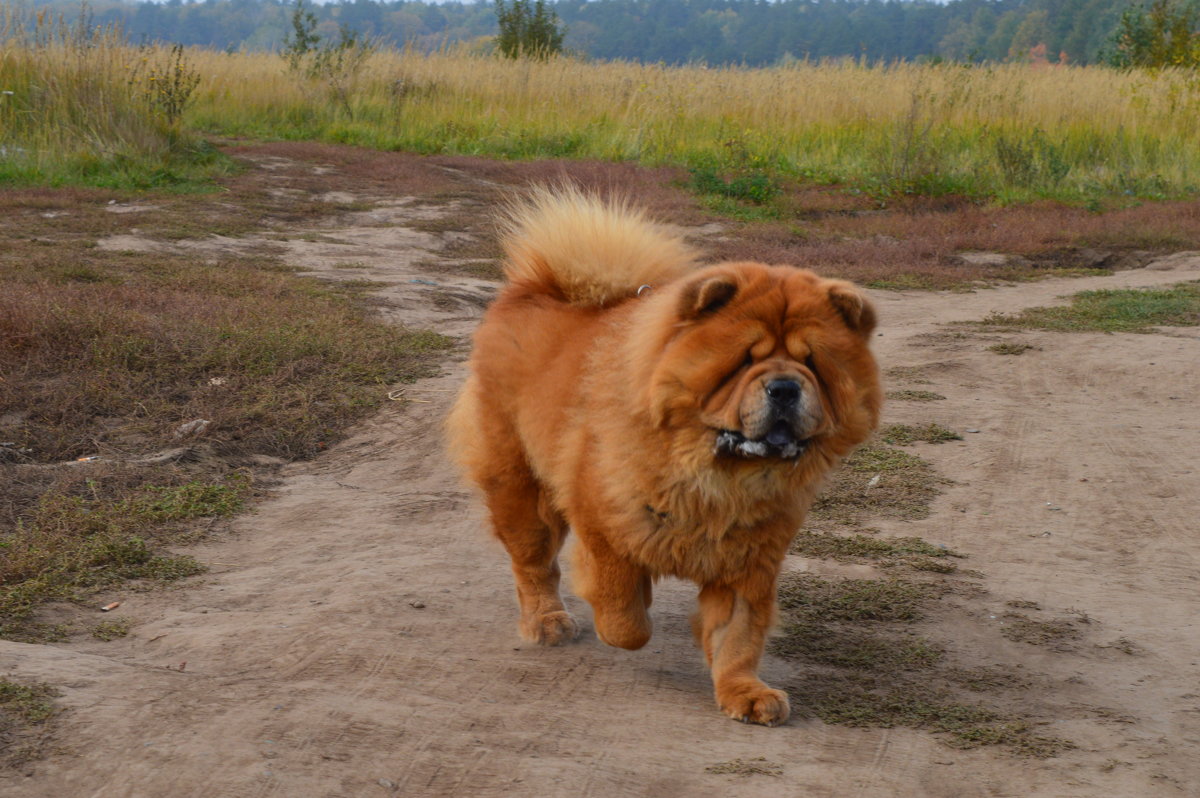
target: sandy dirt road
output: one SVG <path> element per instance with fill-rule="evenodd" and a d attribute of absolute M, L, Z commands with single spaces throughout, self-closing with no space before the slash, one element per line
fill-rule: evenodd
<path fill-rule="evenodd" d="M 963 441 L 916 449 L 950 480 L 925 521 L 877 523 L 883 534 L 919 536 L 967 554 L 982 587 L 930 622 L 959 659 L 973 664 L 1014 663 L 1033 678 L 1021 698 L 1047 729 L 1079 747 L 1045 761 L 1018 757 L 996 748 L 956 751 L 925 730 L 838 727 L 800 716 L 781 729 L 742 726 L 721 716 L 687 626 L 695 590 L 671 581 L 655 594 L 656 636 L 642 652 L 611 650 L 594 639 L 586 604 L 567 598 L 586 631 L 578 644 L 544 650 L 520 641 L 506 555 L 484 534 L 482 513 L 441 453 L 440 422 L 463 375 L 461 358 L 390 406 L 317 461 L 288 466 L 274 495 L 238 521 L 232 532 L 190 550 L 212 570 L 178 591 L 120 594 L 134 627 L 126 639 L 39 646 L 0 641 L 0 673 L 57 684 L 65 707 L 51 757 L 0 778 L 0 794 L 14 798 L 286 796 L 899 796 L 1127 797 L 1200 796 L 1200 342 L 1194 328 L 1147 335 L 1021 333 L 958 335 L 946 324 L 1058 301 L 1057 296 L 1086 288 L 1161 285 L 1200 277 L 1200 258 L 1099 278 L 1048 281 L 968 293 L 875 293 L 882 324 L 875 344 L 881 363 L 948 397 L 936 406 L 893 402 L 887 421 L 936 421 L 966 433 Z M 417 262 L 438 255 L 438 237 L 404 226 L 430 210 L 398 201 L 375 220 L 323 231 L 320 242 L 292 241 L 289 259 L 314 273 L 358 277 L 384 281 L 385 313 L 406 323 L 467 337 L 494 286 L 483 279 L 434 276 Z M 1009 601 L 1034 602 L 1049 616 L 1087 617 L 1069 646 L 1030 646 L 994 634 Z M 705 770 L 721 762 L 758 757 L 781 768 L 780 775 L 729 775 Z M 766 680 L 785 684 L 801 666 L 768 656 Z M 1016 339 L 1038 347 L 1017 358 L 992 354 L 987 344 Z M 790 569 L 839 569 L 794 556 Z M 871 575 L 871 566 L 844 566 L 856 575 Z"/>

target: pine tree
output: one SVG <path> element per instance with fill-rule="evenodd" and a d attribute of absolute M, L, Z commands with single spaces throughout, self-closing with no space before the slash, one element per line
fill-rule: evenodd
<path fill-rule="evenodd" d="M 1200 67 L 1200 14 L 1192 3 L 1173 3 L 1168 0 L 1153 0 L 1149 7 L 1133 6 L 1123 13 L 1118 26 L 1110 38 L 1108 60 L 1111 65 L 1121 67 Z"/>
<path fill-rule="evenodd" d="M 564 32 L 557 13 L 546 6 L 545 0 L 537 0 L 531 5 L 530 0 L 496 0 L 496 13 L 500 31 L 496 39 L 496 45 L 503 55 L 510 58 L 528 57 L 543 60 L 562 52 Z"/>

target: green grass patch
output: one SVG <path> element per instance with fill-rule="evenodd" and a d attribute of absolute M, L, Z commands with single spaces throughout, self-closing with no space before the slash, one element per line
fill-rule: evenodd
<path fill-rule="evenodd" d="M 154 470 L 119 467 L 65 466 L 53 472 L 36 466 L 14 466 L 15 474 L 28 492 L 38 494 L 27 506 L 9 514 L 10 525 L 0 535 L 0 638 L 36 640 L 50 632 L 32 620 L 37 606 L 49 600 L 80 600 L 97 590 L 132 579 L 166 583 L 203 573 L 206 567 L 190 556 L 163 554 L 159 546 L 174 539 L 194 519 L 228 517 L 239 510 L 250 491 L 250 479 L 237 471 L 211 481 L 191 480 L 172 485 L 149 484 L 144 480 L 163 476 Z M 98 475 L 91 479 L 79 473 L 84 467 Z M 21 505 L 25 497 L 19 493 L 11 497 Z M 39 478 L 51 481 L 41 485 L 32 484 Z"/>
<path fill-rule="evenodd" d="M 1001 342 L 988 347 L 988 351 L 1001 355 L 1018 356 L 1029 350 L 1037 349 L 1034 345 L 1018 342 Z"/>
<path fill-rule="evenodd" d="M 872 441 L 858 448 L 833 475 L 812 506 L 808 520 L 810 527 L 831 523 L 837 525 L 858 525 L 869 516 L 910 520 L 928 517 L 930 504 L 945 480 L 937 476 L 927 461 L 906 451 Z"/>
<path fill-rule="evenodd" d="M 228 158 L 202 140 L 198 139 L 187 148 L 177 148 L 162 154 L 139 154 L 113 155 L 107 154 L 59 155 L 45 153 L 38 159 L 0 159 L 0 184 L 14 188 L 29 187 L 64 187 L 75 186 L 130 191 L 155 191 L 187 194 L 217 191 L 216 179 L 235 173 L 239 168 Z"/>
<path fill-rule="evenodd" d="M 935 392 L 924 390 L 896 390 L 887 392 L 885 398 L 889 400 L 898 401 L 928 402 L 933 401 L 945 400 L 946 397 Z"/>
<path fill-rule="evenodd" d="M 924 275 L 914 274 L 899 274 L 894 276 L 886 278 L 873 279 L 866 281 L 865 286 L 872 289 L 900 291 L 905 290 L 934 290 L 945 287 L 936 280 Z"/>
<path fill-rule="evenodd" d="M 1024 682 L 1008 667 L 961 668 L 949 662 L 946 648 L 916 632 L 916 626 L 929 612 L 938 611 L 937 599 L 953 591 L 952 585 L 939 582 L 892 579 L 830 579 L 792 572 L 779 580 L 780 632 L 769 644 L 772 654 L 807 664 L 802 676 L 787 687 L 798 698 L 799 713 L 817 717 L 826 723 L 862 727 L 907 727 L 933 731 L 950 747 L 965 749 L 998 744 L 1019 755 L 1040 758 L 1054 756 L 1075 746 L 1069 740 L 1035 733 L 1033 720 L 987 706 L 980 695 L 1024 687 Z"/>
<path fill-rule="evenodd" d="M 871 674 L 843 674 L 810 676 L 789 686 L 793 694 L 805 696 L 805 711 L 827 723 L 855 727 L 904 727 L 928 730 L 938 734 L 944 743 L 953 748 L 970 749 L 993 745 L 1003 746 L 1018 756 L 1043 759 L 1053 757 L 1076 747 L 1070 740 L 1036 733 L 1032 721 L 958 698 L 953 692 L 928 685 L 929 673 L 919 673 L 900 679 L 881 678 Z"/>
<path fill-rule="evenodd" d="M 844 535 L 827 532 L 801 531 L 792 542 L 791 553 L 814 558 L 829 559 L 845 562 L 872 562 L 884 567 L 907 565 L 917 570 L 951 573 L 958 569 L 950 559 L 963 556 L 943 546 L 936 546 L 916 537 L 884 538 L 861 534 Z"/>
<path fill-rule="evenodd" d="M 722 775 L 750 776 L 759 775 L 775 777 L 783 776 L 783 767 L 762 757 L 754 757 L 747 759 L 739 758 L 728 761 L 707 766 L 704 770 L 708 773 Z"/>
<path fill-rule="evenodd" d="M 780 193 L 781 189 L 776 179 L 764 168 L 745 168 L 737 169 L 731 174 L 723 174 L 720 169 L 710 166 L 697 166 L 690 170 L 691 178 L 689 186 L 695 191 L 703 195 L 712 195 L 759 205 L 763 205 Z"/>
<path fill-rule="evenodd" d="M 1113 332 L 1147 333 L 1160 326 L 1200 326 L 1200 282 L 1188 282 L 1161 289 L 1113 289 L 1081 292 L 1070 297 L 1070 304 L 1062 307 L 1031 308 L 1016 314 L 992 314 L 976 324 L 991 327 L 1030 329 L 1064 332 Z"/>
<path fill-rule="evenodd" d="M 127 636 L 131 628 L 132 624 L 130 620 L 126 618 L 119 618 L 94 624 L 90 631 L 92 637 L 99 640 L 107 642 Z"/>
<path fill-rule="evenodd" d="M 932 422 L 920 425 L 893 424 L 885 426 L 881 432 L 882 440 L 889 444 L 906 446 L 916 442 L 941 443 L 952 440 L 962 440 L 962 436 L 952 430 L 935 423 Z"/>
<path fill-rule="evenodd" d="M 793 615 L 829 622 L 840 621 L 913 621 L 922 617 L 921 608 L 942 592 L 936 584 L 897 579 L 869 580 L 830 580 L 804 573 L 790 573 L 781 578 L 779 588 L 779 607 L 794 611 Z"/>
<path fill-rule="evenodd" d="M 191 518 L 211 516 L 222 517 L 231 515 L 242 508 L 246 496 L 248 479 L 236 472 L 228 477 L 225 483 L 216 484 L 194 481 L 177 486 L 167 487 L 149 486 L 144 495 L 137 499 L 131 510 L 157 522 L 186 520 Z"/>
<path fill-rule="evenodd" d="M 926 639 L 913 635 L 893 635 L 823 622 L 790 619 L 781 626 L 779 636 L 772 641 L 771 651 L 778 656 L 840 668 L 856 670 L 927 668 L 942 658 L 943 650 Z"/>
<path fill-rule="evenodd" d="M 25 683 L 0 677 L 0 771 L 17 766 L 41 756 L 46 742 L 46 726 L 59 710 L 53 699 L 60 694 L 54 687 L 40 683 Z"/>
<path fill-rule="evenodd" d="M 44 684 L 23 684 L 0 677 L 0 713 L 7 717 L 29 724 L 41 723 L 52 717 L 56 710 L 53 700 L 59 693 L 56 689 Z"/>
<path fill-rule="evenodd" d="M 895 366 L 887 368 L 884 375 L 891 379 L 903 380 L 915 384 L 932 384 L 928 378 L 923 367 L 919 366 Z"/>
<path fill-rule="evenodd" d="M 1023 614 L 1010 612 L 1001 616 L 1002 622 L 1001 633 L 1008 639 L 1033 645 L 1057 645 L 1079 637 L 1079 630 L 1071 619 L 1039 620 L 1033 619 Z"/>

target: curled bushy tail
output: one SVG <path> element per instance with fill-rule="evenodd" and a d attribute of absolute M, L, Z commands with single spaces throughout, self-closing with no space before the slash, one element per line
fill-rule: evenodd
<path fill-rule="evenodd" d="M 624 200 L 603 200 L 570 185 L 534 188 L 526 198 L 513 202 L 501 220 L 501 242 L 506 253 L 505 274 L 510 282 L 540 292 L 563 296 L 567 302 L 587 306 L 604 306 L 635 294 L 641 285 L 656 286 L 687 273 L 694 265 L 694 254 L 681 237 L 650 221 L 642 210 L 633 208 Z"/>

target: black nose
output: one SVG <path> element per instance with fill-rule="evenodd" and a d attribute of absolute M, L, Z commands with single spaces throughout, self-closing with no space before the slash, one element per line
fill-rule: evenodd
<path fill-rule="evenodd" d="M 800 398 L 801 386 L 797 381 L 786 379 L 777 379 L 769 382 L 766 387 L 766 393 L 770 399 L 782 406 L 790 406 L 796 404 Z"/>

